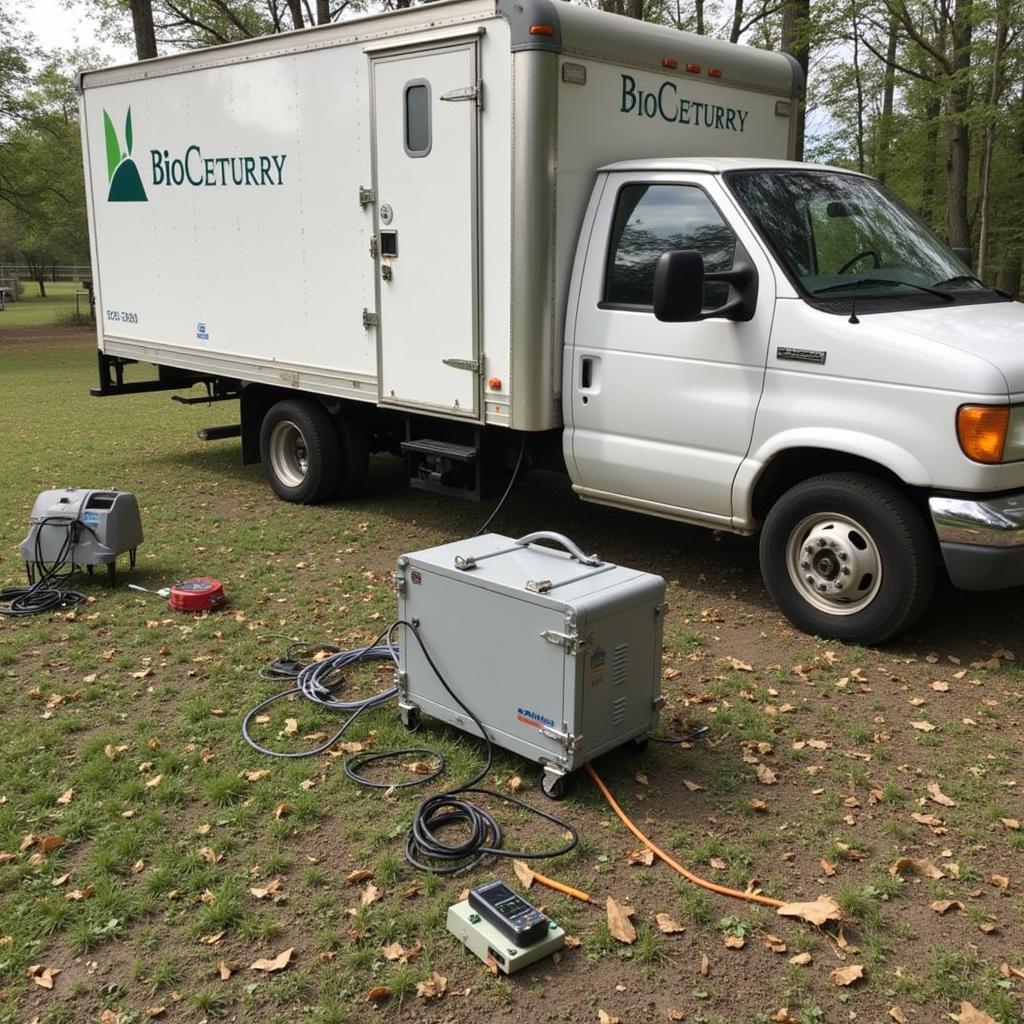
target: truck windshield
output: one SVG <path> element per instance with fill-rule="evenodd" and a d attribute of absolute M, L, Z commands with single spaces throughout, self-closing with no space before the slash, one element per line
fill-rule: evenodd
<path fill-rule="evenodd" d="M 726 173 L 727 183 L 795 285 L 810 300 L 897 298 L 926 306 L 938 300 L 997 298 L 932 231 L 874 180 L 857 175 L 823 170 L 764 169 Z"/>

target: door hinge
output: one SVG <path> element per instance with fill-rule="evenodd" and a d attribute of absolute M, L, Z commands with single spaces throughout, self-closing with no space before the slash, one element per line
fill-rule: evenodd
<path fill-rule="evenodd" d="M 376 193 L 373 188 L 363 187 L 359 187 L 359 202 L 361 207 L 362 207 L 376 203 Z"/>
<path fill-rule="evenodd" d="M 481 364 L 479 359 L 446 358 L 442 360 L 443 364 L 452 368 L 470 371 L 476 373 L 481 372 Z"/>
<path fill-rule="evenodd" d="M 478 110 L 483 110 L 483 82 L 479 80 L 476 85 L 452 90 L 444 94 L 439 98 L 443 101 L 453 102 L 466 101 L 473 101 L 476 105 Z"/>
<path fill-rule="evenodd" d="M 376 234 L 372 234 L 370 237 L 369 251 L 371 258 L 376 259 L 378 255 L 378 240 Z"/>
<path fill-rule="evenodd" d="M 377 313 L 368 310 L 364 308 L 362 314 L 362 322 L 364 329 L 379 327 L 379 317 Z"/>
<path fill-rule="evenodd" d="M 582 648 L 586 646 L 586 640 L 580 638 L 576 633 L 562 633 L 550 630 L 544 630 L 539 634 L 543 639 L 552 644 L 565 647 L 568 652 L 575 655 L 579 653 Z"/>
<path fill-rule="evenodd" d="M 546 726 L 542 726 L 539 731 L 541 735 L 552 739 L 561 744 L 567 753 L 575 753 L 581 748 L 583 741 L 583 737 L 574 735 L 566 731 L 560 731 L 551 727 Z"/>

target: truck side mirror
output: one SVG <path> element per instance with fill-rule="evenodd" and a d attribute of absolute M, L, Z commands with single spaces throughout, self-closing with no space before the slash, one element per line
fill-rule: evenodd
<path fill-rule="evenodd" d="M 714 318 L 723 318 L 741 322 L 750 321 L 754 316 L 758 291 L 758 278 L 756 269 L 741 244 L 737 243 L 732 269 L 706 274 L 702 255 L 694 250 L 676 250 L 663 253 L 658 259 L 654 273 L 653 306 L 656 319 L 666 322 L 691 322 Z M 703 307 L 705 281 L 724 282 L 730 285 L 730 299 L 722 305 L 705 311 Z"/>
<path fill-rule="evenodd" d="M 656 318 L 664 322 L 692 322 L 700 319 L 703 306 L 705 277 L 703 256 L 695 250 L 676 250 L 662 253 L 655 266 L 653 293 L 653 307 Z"/>

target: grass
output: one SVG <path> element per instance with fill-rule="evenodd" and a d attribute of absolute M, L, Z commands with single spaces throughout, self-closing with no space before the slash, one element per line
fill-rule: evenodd
<path fill-rule="evenodd" d="M 1014 730 L 947 732 L 918 756 L 914 737 L 886 763 L 874 734 L 898 726 L 906 697 L 885 692 L 874 652 L 838 650 L 842 667 L 817 663 L 811 684 L 795 679 L 788 666 L 813 663 L 824 647 L 804 637 L 782 641 L 756 617 L 759 589 L 734 596 L 745 572 L 740 554 L 717 592 L 713 585 L 723 545 L 707 540 L 702 584 L 683 555 L 668 554 L 679 528 L 581 508 L 554 488 L 521 494 L 508 532 L 525 533 L 538 522 L 592 538 L 590 546 L 665 572 L 670 584 L 666 660 L 676 674 L 666 693 L 680 719 L 711 726 L 708 740 L 686 750 L 652 743 L 644 754 L 627 749 L 602 757 L 599 771 L 634 819 L 677 859 L 717 882 L 773 895 L 833 893 L 848 916 L 847 938 L 860 947 L 870 980 L 840 998 L 828 977 L 829 943 L 819 932 L 696 888 L 659 864 L 637 868 L 627 858 L 636 845 L 584 779 L 557 810 L 582 830 L 578 849 L 538 869 L 594 895 L 591 907 L 535 886 L 530 892 L 582 945 L 509 980 L 491 977 L 445 930 L 447 909 L 466 885 L 499 876 L 516 885 L 510 865 L 500 862 L 456 878 L 422 876 L 406 864 L 402 842 L 422 790 L 360 790 L 344 777 L 342 757 L 277 762 L 251 752 L 238 735 L 240 715 L 277 688 L 258 674 L 293 638 L 364 644 L 395 614 L 390 575 L 396 554 L 472 534 L 482 509 L 406 490 L 397 460 L 374 458 L 369 496 L 349 503 L 302 509 L 270 499 L 258 468 L 239 466 L 237 443 L 201 444 L 195 429 L 234 417 L 224 406 L 179 408 L 160 395 L 91 400 L 95 352 L 85 331 L 79 341 L 0 345 L 0 369 L 15 403 L 3 409 L 6 444 L 0 452 L 0 583 L 22 582 L 17 550 L 36 493 L 54 486 L 122 486 L 140 497 L 145 534 L 134 581 L 153 588 L 201 571 L 224 578 L 232 605 L 215 617 L 179 617 L 151 598 L 80 577 L 88 602 L 71 614 L 0 623 L 0 695 L 5 710 L 0 765 L 0 849 L 15 855 L 0 871 L 0 1024 L 93 1020 L 107 1007 L 141 1018 L 140 1008 L 167 1004 L 170 1017 L 324 1021 L 400 1020 L 412 1004 L 443 1019 L 447 1006 L 417 996 L 417 985 L 436 971 L 448 979 L 450 1017 L 595 1020 L 598 1007 L 616 1013 L 617 984 L 694 1019 L 741 1024 L 776 1013 L 784 992 L 797 1020 L 885 1019 L 896 988 L 929 1019 L 938 1019 L 969 997 L 1003 1024 L 1016 1024 L 997 963 L 978 924 L 995 915 L 1008 949 L 1019 948 L 1024 916 L 1017 894 L 1022 837 L 999 822 L 1017 816 L 1013 787 L 1021 750 Z M 910 819 L 936 770 L 959 806 L 943 812 L 961 875 L 933 888 L 890 877 L 887 867 L 901 853 L 935 856 L 930 835 Z M 260 741 L 295 753 L 338 719 L 302 702 L 281 701 L 254 728 Z M 469 778 L 481 764 L 480 744 L 429 718 L 414 741 L 445 755 L 448 781 Z M 967 902 L 970 912 L 941 919 L 974 954 L 944 955 L 914 937 L 935 917 L 926 904 L 939 896 Z M 558 831 L 491 799 L 511 849 L 561 843 Z M 382 709 L 360 717 L 350 736 L 384 750 L 411 742 L 395 714 Z M 536 766 L 497 750 L 491 785 L 522 776 L 521 796 L 551 810 L 538 793 Z M 635 908 L 638 942 L 627 946 L 610 935 L 603 906 L 609 894 Z M 876 685 L 872 697 L 832 696 L 832 683 L 859 662 Z M 812 970 L 765 951 L 759 935 L 770 932 L 815 955 Z M 369 694 L 390 682 L 375 666 L 346 680 L 346 692 Z M 50 993 L 31 985 L 24 970 L 37 962 L 62 968 Z M 37 859 L 18 849 L 27 836 L 58 835 L 65 842 Z M 747 756 L 760 745 L 780 782 L 762 787 Z M 287 970 L 263 976 L 248 965 L 292 948 Z M 345 881 L 355 870 L 370 870 L 381 897 L 363 902 L 366 884 Z M 761 978 L 764 1006 L 735 998 L 751 976 Z M 740 620 L 751 651 L 739 650 L 718 618 Z M 662 909 L 686 928 L 682 935 L 660 933 L 652 909 Z M 639 521 L 652 534 L 639 548 L 617 547 Z M 983 880 L 995 869 L 1013 878 L 1008 899 Z M 406 963 L 385 959 L 391 942 L 419 949 Z M 391 998 L 372 1012 L 366 994 L 379 985 Z M 728 670 L 731 653 L 756 664 L 752 673 Z M 837 876 L 822 886 L 819 860 L 837 863 Z M 828 748 L 790 747 L 814 737 L 829 739 Z M 746 937 L 744 950 L 724 950 L 727 936 Z M 277 879 L 278 890 L 258 899 L 252 892 Z M 696 973 L 705 952 L 712 964 L 707 978 Z M 863 745 L 872 761 L 847 755 Z"/>
<path fill-rule="evenodd" d="M 4 311 L 0 313 L 0 340 L 6 329 L 29 327 L 43 327 L 67 322 L 76 316 L 76 293 L 81 293 L 78 297 L 78 309 L 82 315 L 88 316 L 89 306 L 87 295 L 78 282 L 63 282 L 47 282 L 45 298 L 38 296 L 38 286 L 32 283 L 25 283 L 22 294 L 16 302 L 7 303 Z"/>

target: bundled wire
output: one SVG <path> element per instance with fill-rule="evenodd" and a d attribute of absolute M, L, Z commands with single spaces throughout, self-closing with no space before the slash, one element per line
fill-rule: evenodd
<path fill-rule="evenodd" d="M 396 686 L 362 700 L 340 700 L 336 697 L 344 682 L 344 671 L 366 661 L 391 661 L 397 666 L 397 652 L 389 638 L 394 627 L 389 627 L 367 646 L 346 651 L 339 651 L 324 659 L 304 664 L 297 661 L 295 656 L 303 651 L 318 651 L 329 649 L 334 645 L 296 643 L 290 646 L 285 658 L 274 663 L 270 670 L 277 673 L 271 678 L 295 678 L 295 685 L 270 696 L 251 709 L 242 719 L 242 736 L 250 747 L 267 756 L 289 759 L 300 759 L 315 756 L 328 750 L 338 741 L 365 710 L 390 700 L 398 694 Z M 349 717 L 332 736 L 318 746 L 302 751 L 286 751 L 274 750 L 259 743 L 251 734 L 250 725 L 254 717 L 273 704 L 300 695 L 327 710 L 349 712 Z M 292 677 L 292 665 L 297 666 Z"/>
<path fill-rule="evenodd" d="M 53 611 L 72 609 L 85 600 L 85 595 L 76 591 L 62 589 L 57 585 L 66 581 L 75 570 L 73 558 L 79 529 L 85 526 L 73 517 L 51 517 L 40 520 L 36 527 L 34 547 L 34 571 L 39 573 L 39 578 L 26 587 L 11 587 L 0 589 L 0 614 L 12 617 L 23 617 Z M 65 536 L 57 558 L 48 566 L 43 559 L 41 539 L 44 528 L 65 526 Z"/>
<path fill-rule="evenodd" d="M 446 692 L 473 721 L 486 745 L 485 765 L 463 784 L 424 799 L 416 810 L 405 844 L 405 857 L 412 867 L 433 874 L 453 874 L 476 866 L 490 856 L 535 860 L 559 856 L 572 850 L 578 843 L 578 831 L 566 820 L 535 807 L 511 795 L 479 787 L 479 783 L 489 774 L 493 763 L 493 743 L 481 720 L 454 692 L 431 657 L 415 624 L 398 619 L 367 646 L 335 653 L 325 659 L 302 664 L 297 655 L 323 650 L 329 645 L 296 643 L 271 668 L 271 678 L 295 678 L 295 685 L 264 699 L 243 717 L 242 735 L 251 748 L 269 756 L 290 759 L 309 758 L 332 748 L 363 712 L 392 700 L 398 693 L 397 686 L 359 700 L 339 699 L 345 673 L 364 661 L 389 660 L 398 668 L 398 648 L 392 637 L 397 626 L 406 626 Z M 249 727 L 255 717 L 276 702 L 300 695 L 326 710 L 345 712 L 349 716 L 332 736 L 314 748 L 292 752 L 269 749 L 254 739 Z M 446 767 L 443 756 L 428 748 L 402 748 L 360 753 L 345 761 L 346 776 L 358 784 L 374 788 L 397 789 L 425 783 L 439 776 Z M 556 850 L 538 852 L 502 849 L 503 832 L 495 817 L 466 797 L 470 794 L 482 795 L 516 805 L 549 822 L 571 837 Z M 365 768 L 393 759 L 419 756 L 429 756 L 437 762 L 435 768 L 412 781 L 382 782 L 366 778 Z M 463 838 L 454 842 L 444 838 L 444 833 L 456 827 Z"/>

